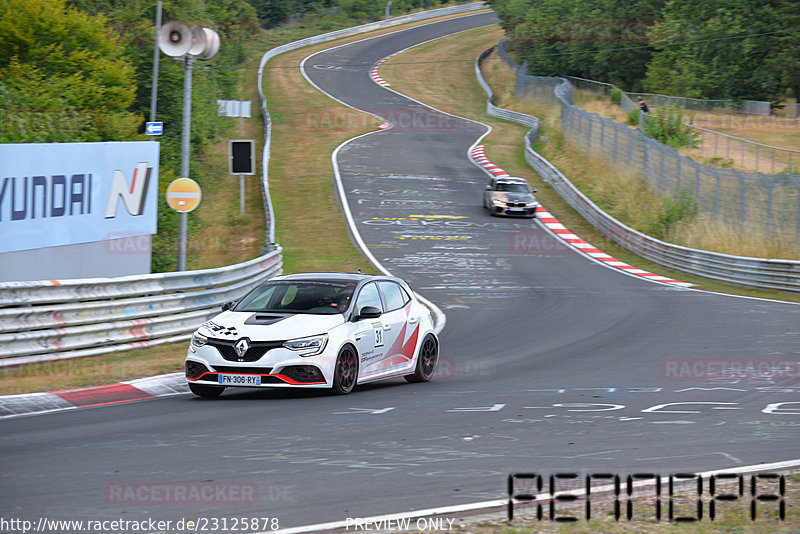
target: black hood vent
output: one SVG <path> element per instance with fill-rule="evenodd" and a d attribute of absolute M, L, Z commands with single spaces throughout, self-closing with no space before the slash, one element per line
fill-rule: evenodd
<path fill-rule="evenodd" d="M 245 321 L 245 325 L 269 325 L 274 324 L 280 321 L 292 316 L 291 314 L 279 314 L 259 313 L 255 313 Z"/>

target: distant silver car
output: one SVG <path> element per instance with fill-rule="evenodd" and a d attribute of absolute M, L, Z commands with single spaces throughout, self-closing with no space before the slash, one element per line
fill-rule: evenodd
<path fill-rule="evenodd" d="M 493 215 L 502 215 L 535 218 L 537 209 L 540 205 L 534 196 L 535 190 L 531 190 L 526 180 L 514 177 L 494 177 L 486 187 L 484 194 L 483 206 Z"/>

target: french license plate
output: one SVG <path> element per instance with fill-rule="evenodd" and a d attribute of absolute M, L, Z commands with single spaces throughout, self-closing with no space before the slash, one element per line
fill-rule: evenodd
<path fill-rule="evenodd" d="M 218 374 L 218 383 L 224 385 L 237 385 L 241 386 L 254 385 L 261 385 L 261 376 L 255 375 L 225 374 Z"/>

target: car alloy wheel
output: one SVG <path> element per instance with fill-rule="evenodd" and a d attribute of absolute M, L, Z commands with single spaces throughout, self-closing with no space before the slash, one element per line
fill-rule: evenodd
<path fill-rule="evenodd" d="M 335 367 L 333 383 L 333 393 L 341 395 L 347 394 L 352 391 L 356 383 L 358 371 L 358 362 L 356 353 L 352 346 L 348 345 L 341 349 L 337 358 Z"/>
<path fill-rule="evenodd" d="M 414 374 L 403 377 L 410 382 L 425 382 L 430 381 L 435 371 L 436 365 L 438 361 L 438 346 L 434 337 L 429 334 L 424 338 L 420 352 Z"/>

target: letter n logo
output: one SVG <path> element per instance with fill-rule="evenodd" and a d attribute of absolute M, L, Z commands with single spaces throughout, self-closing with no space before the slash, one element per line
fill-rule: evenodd
<path fill-rule="evenodd" d="M 115 218 L 120 197 L 121 197 L 128 213 L 134 216 L 143 215 L 152 168 L 147 166 L 147 162 L 139 162 L 135 168 L 133 174 L 132 182 L 129 187 L 124 174 L 119 170 L 114 171 L 113 181 L 106 212 L 105 218 Z"/>

